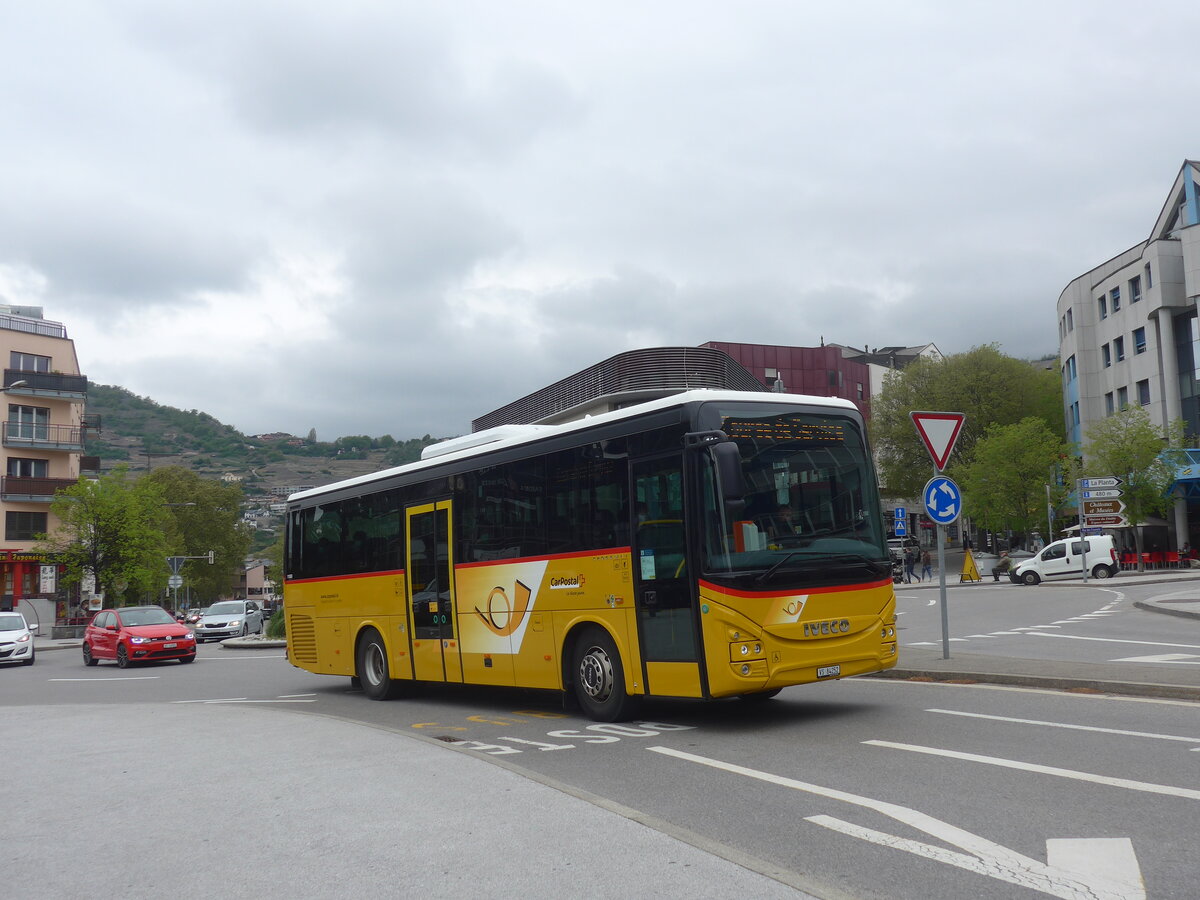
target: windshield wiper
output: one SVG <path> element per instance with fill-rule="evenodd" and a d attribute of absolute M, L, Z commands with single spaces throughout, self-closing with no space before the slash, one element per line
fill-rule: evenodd
<path fill-rule="evenodd" d="M 862 554 L 841 553 L 812 557 L 806 560 L 806 564 L 863 564 L 873 571 L 881 572 L 890 567 L 887 562 L 873 559 Z M 765 583 L 782 567 L 794 557 L 807 551 L 797 550 L 790 552 L 769 568 L 755 577 L 756 583 Z"/>

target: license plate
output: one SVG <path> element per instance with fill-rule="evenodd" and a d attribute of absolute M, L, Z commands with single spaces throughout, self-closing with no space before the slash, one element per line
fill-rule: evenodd
<path fill-rule="evenodd" d="M 840 676 L 840 665 L 832 665 L 834 666 L 819 667 L 816 674 L 818 678 L 822 678 L 836 676 Z"/>
<path fill-rule="evenodd" d="M 169 642 L 164 644 L 164 649 L 171 649 L 177 647 L 177 643 L 173 642 Z"/>

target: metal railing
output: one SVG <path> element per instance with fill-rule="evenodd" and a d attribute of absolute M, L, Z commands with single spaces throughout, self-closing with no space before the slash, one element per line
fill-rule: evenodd
<path fill-rule="evenodd" d="M 6 391 L 14 393 L 29 393 L 46 392 L 55 394 L 86 395 L 88 388 L 88 379 L 82 375 L 26 371 L 5 368 L 3 385 Z"/>
<path fill-rule="evenodd" d="M 0 439 L 4 446 L 39 447 L 50 449 L 83 450 L 84 429 L 76 426 L 57 425 L 17 422 L 4 422 L 0 431 Z"/>
<path fill-rule="evenodd" d="M 67 332 L 65 326 L 61 323 L 53 321 L 7 314 L 0 314 L 0 328 L 32 334 L 67 339 Z"/>
<path fill-rule="evenodd" d="M 77 484 L 77 479 L 65 478 L 11 476 L 1 476 L 0 481 L 0 499 L 11 502 L 23 499 L 50 501 L 58 490 Z"/>

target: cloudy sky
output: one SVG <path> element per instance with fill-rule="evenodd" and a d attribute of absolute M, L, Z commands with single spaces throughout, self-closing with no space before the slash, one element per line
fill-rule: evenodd
<path fill-rule="evenodd" d="M 47 0 L 7 5 L 0 30 L 0 302 L 35 304 L 69 328 L 85 375 L 176 407 L 203 410 L 244 431 L 411 436 L 464 434 L 472 418 L 622 350 L 716 340 L 813 346 L 822 340 L 860 346 L 935 344 L 947 354 L 996 341 L 1007 354 L 1032 358 L 1057 351 L 1055 301 L 1069 280 L 1147 237 L 1183 159 L 1200 157 L 1196 52 L 1200 4 L 1162 0 L 1136 7 L 1104 0 L 756 2 L 608 2 L 309 0 Z"/>

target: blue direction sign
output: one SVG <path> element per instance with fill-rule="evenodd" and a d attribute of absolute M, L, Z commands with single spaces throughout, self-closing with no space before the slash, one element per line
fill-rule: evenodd
<path fill-rule="evenodd" d="M 960 490 L 956 483 L 946 476 L 939 475 L 930 479 L 925 485 L 922 495 L 926 513 L 935 524 L 948 525 L 957 520 L 961 512 L 962 503 Z"/>

